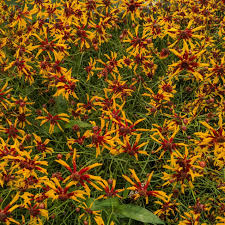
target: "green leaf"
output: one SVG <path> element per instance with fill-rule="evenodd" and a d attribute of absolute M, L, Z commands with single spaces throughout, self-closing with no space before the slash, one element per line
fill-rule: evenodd
<path fill-rule="evenodd" d="M 81 128 L 89 128 L 93 126 L 89 123 L 78 120 L 70 120 L 70 122 L 65 125 L 65 128 L 71 128 L 75 125 L 77 125 Z"/>
<path fill-rule="evenodd" d="M 121 216 L 127 217 L 135 220 L 140 221 L 144 223 L 160 224 L 164 224 L 164 222 L 151 212 L 148 210 L 142 207 L 134 205 L 128 204 L 123 204 L 125 205 L 121 205 L 116 208 L 117 209 L 117 213 Z"/>
<path fill-rule="evenodd" d="M 59 113 L 65 112 L 67 110 L 68 106 L 67 100 L 61 95 L 59 97 L 58 95 L 55 99 L 56 105 L 56 112 Z"/>
<path fill-rule="evenodd" d="M 92 208 L 92 210 L 102 210 L 107 208 L 108 207 L 119 207 L 119 202 L 118 198 L 109 198 L 111 199 L 101 200 L 96 200 L 93 205 Z"/>

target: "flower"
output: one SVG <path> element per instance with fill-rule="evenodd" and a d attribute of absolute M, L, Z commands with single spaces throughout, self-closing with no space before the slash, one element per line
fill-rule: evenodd
<path fill-rule="evenodd" d="M 101 177 L 88 174 L 88 171 L 94 168 L 103 165 L 100 163 L 95 163 L 86 167 L 84 167 L 78 171 L 76 161 L 77 156 L 76 149 L 74 149 L 74 151 L 72 161 L 73 167 L 71 168 L 66 162 L 61 159 L 55 161 L 57 162 L 67 169 L 70 173 L 70 175 L 62 182 L 64 183 L 68 181 L 69 180 L 71 180 L 70 185 L 78 185 L 78 184 L 82 185 L 85 189 L 87 193 L 90 193 L 90 190 L 87 184 L 86 183 L 90 184 L 91 185 L 97 189 L 100 190 L 92 181 L 92 180 L 96 180 L 97 181 L 101 180 Z"/>
<path fill-rule="evenodd" d="M 13 89 L 11 88 L 6 87 L 8 86 L 8 82 L 7 81 L 1 89 L 0 87 L 0 103 L 5 109 L 9 109 L 7 108 L 12 105 L 8 99 L 10 98 L 8 98 L 10 91 Z"/>
<path fill-rule="evenodd" d="M 198 170 L 202 171 L 202 167 L 199 166 L 194 164 L 199 157 L 200 159 L 200 155 L 195 155 L 189 154 L 189 151 L 187 147 L 185 147 L 185 153 L 183 154 L 177 151 L 172 154 L 171 157 L 170 162 L 171 166 L 166 165 L 163 167 L 169 170 L 173 173 L 169 173 L 163 172 L 163 176 L 162 179 L 166 181 L 163 185 L 164 186 L 168 184 L 172 184 L 174 189 L 179 183 L 181 190 L 183 194 L 186 186 L 187 188 L 187 182 L 189 187 L 193 190 L 194 186 L 192 182 L 194 182 L 196 177 L 198 177 L 202 176 L 198 171 Z"/>
<path fill-rule="evenodd" d="M 81 201 L 78 199 L 85 199 L 84 195 L 87 195 L 87 193 L 81 190 L 77 190 L 69 191 L 70 187 L 74 184 L 71 182 L 70 182 L 63 187 L 61 185 L 58 179 L 59 178 L 54 177 L 50 179 L 52 180 L 46 181 L 44 182 L 46 186 L 47 186 L 51 189 L 48 191 L 47 191 L 45 195 L 54 200 L 59 199 L 57 200 L 66 201 L 67 199 L 71 199 L 78 202 Z"/>
<path fill-rule="evenodd" d="M 121 141 L 121 146 L 119 150 L 117 151 L 120 153 L 126 153 L 131 156 L 134 156 L 138 161 L 138 154 L 148 155 L 149 154 L 145 151 L 140 150 L 140 148 L 141 148 L 149 143 L 147 142 L 143 142 L 143 143 L 138 145 L 138 143 L 141 137 L 141 134 L 138 134 L 136 137 L 136 139 L 134 143 L 132 145 L 130 142 L 130 136 L 126 135 L 124 139 L 124 143 L 122 142 Z M 113 152 L 114 151 L 110 152 L 113 153 Z"/>
<path fill-rule="evenodd" d="M 4 207 L 6 208 L 1 208 L 0 211 L 0 220 L 1 222 L 6 224 L 9 225 L 11 222 L 19 225 L 20 223 L 13 219 L 10 214 L 13 213 L 11 212 L 20 206 L 18 204 L 12 205 L 18 200 L 20 196 L 20 192 L 17 192 L 16 194 L 7 206 Z"/>
<path fill-rule="evenodd" d="M 115 188 L 116 184 L 116 180 L 114 179 L 110 179 L 107 181 L 103 179 L 100 180 L 96 182 L 103 188 L 103 190 L 105 193 L 99 196 L 97 199 L 102 199 L 102 198 L 106 199 L 107 198 L 111 198 L 115 197 L 122 198 L 118 193 L 122 192 L 123 191 L 125 190 L 123 189 L 118 189 L 116 190 Z"/>
<path fill-rule="evenodd" d="M 57 125 L 60 130 L 63 131 L 63 130 L 58 121 L 60 120 L 62 121 L 69 122 L 68 116 L 69 117 L 66 113 L 61 113 L 53 116 L 53 115 L 48 112 L 46 108 L 43 108 L 44 112 L 48 115 L 46 116 L 39 116 L 35 119 L 37 120 L 38 119 L 42 120 L 41 124 L 39 125 L 41 126 L 45 123 L 50 122 L 49 133 L 52 134 L 54 130 L 55 125 Z"/>
<path fill-rule="evenodd" d="M 196 70 L 199 69 L 197 68 L 209 66 L 208 65 L 207 63 L 203 63 L 197 62 L 197 60 L 200 61 L 200 58 L 199 58 L 206 50 L 199 51 L 198 53 L 190 52 L 188 52 L 184 47 L 182 53 L 180 53 L 177 51 L 173 49 L 170 49 L 170 51 L 176 55 L 180 60 L 176 63 L 171 64 L 170 67 L 175 67 L 173 72 L 173 76 L 177 75 L 178 74 L 182 71 L 186 71 L 189 72 L 194 75 L 197 80 L 203 80 L 203 78 L 201 74 Z"/>
<path fill-rule="evenodd" d="M 167 197 L 166 193 L 162 191 L 153 191 L 148 190 L 153 173 L 153 171 L 149 174 L 147 179 L 145 182 L 141 183 L 141 182 L 137 176 L 134 169 L 129 169 L 135 182 L 131 180 L 132 179 L 125 175 L 123 175 L 123 178 L 129 182 L 129 183 L 133 185 L 133 186 L 127 188 L 127 190 L 130 190 L 134 192 L 133 196 L 135 201 L 137 199 L 140 197 L 144 197 L 146 200 L 146 204 L 148 204 L 149 200 L 149 196 L 153 196 L 163 200 L 165 200 Z"/>

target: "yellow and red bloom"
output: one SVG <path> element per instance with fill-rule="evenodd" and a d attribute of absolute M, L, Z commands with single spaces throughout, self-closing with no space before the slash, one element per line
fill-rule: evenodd
<path fill-rule="evenodd" d="M 5 208 L 1 208 L 0 211 L 0 220 L 1 222 L 6 224 L 7 225 L 11 224 L 12 223 L 18 224 L 19 225 L 20 223 L 13 219 L 11 215 L 9 214 L 13 213 L 11 212 L 20 206 L 21 205 L 15 204 L 14 203 L 19 199 L 20 195 L 20 194 L 18 191 L 17 193 L 10 202 Z"/>
<path fill-rule="evenodd" d="M 137 199 L 140 197 L 144 197 L 146 200 L 146 204 L 148 204 L 149 200 L 149 196 L 153 196 L 159 198 L 163 200 L 165 200 L 167 197 L 166 193 L 162 191 L 158 191 L 148 190 L 153 173 L 153 171 L 149 174 L 147 179 L 146 181 L 142 183 L 137 176 L 134 169 L 130 169 L 130 171 L 134 180 L 133 182 L 132 179 L 125 175 L 123 175 L 123 178 L 129 182 L 132 186 L 127 188 L 127 190 L 129 190 L 133 191 L 133 196 L 135 201 Z"/>
<path fill-rule="evenodd" d="M 171 166 L 166 165 L 163 167 L 171 171 L 173 173 L 168 173 L 164 172 L 163 175 L 162 179 L 166 181 L 163 185 L 164 186 L 168 184 L 172 184 L 174 189 L 178 184 L 180 186 L 182 194 L 183 192 L 184 194 L 185 187 L 189 186 L 193 190 L 194 186 L 192 182 L 194 182 L 196 177 L 198 177 L 203 176 L 197 171 L 200 170 L 200 172 L 203 168 L 198 165 L 194 163 L 201 157 L 198 155 L 193 155 L 189 154 L 189 151 L 187 147 L 185 147 L 185 153 L 183 154 L 177 151 L 172 154 L 171 157 L 170 162 Z"/>
<path fill-rule="evenodd" d="M 201 67 L 205 67 L 209 65 L 206 63 L 200 63 L 200 56 L 206 51 L 204 50 L 196 53 L 192 52 L 192 53 L 189 52 L 185 49 L 184 48 L 182 53 L 180 53 L 174 49 L 170 49 L 170 51 L 176 55 L 180 60 L 177 62 L 170 65 L 170 67 L 174 67 L 173 74 L 174 77 L 182 71 L 186 71 L 189 72 L 194 75 L 197 80 L 203 80 L 203 79 L 202 75 L 198 72 L 198 69 Z"/>
<path fill-rule="evenodd" d="M 37 149 L 37 151 L 42 153 L 44 157 L 46 154 L 47 153 L 48 153 L 52 154 L 54 150 L 52 148 L 48 147 L 47 148 L 47 144 L 51 141 L 48 139 L 47 139 L 44 141 L 42 141 L 41 137 L 40 137 L 34 133 L 33 134 L 33 135 L 35 139 L 34 141 L 36 149 Z"/>
<path fill-rule="evenodd" d="M 95 163 L 89 166 L 83 168 L 79 170 L 78 171 L 77 166 L 76 160 L 77 154 L 75 148 L 74 151 L 72 161 L 73 167 L 71 167 L 64 161 L 60 159 L 55 161 L 57 162 L 67 169 L 70 173 L 70 175 L 63 181 L 64 183 L 68 181 L 69 180 L 71 180 L 70 185 L 78 185 L 78 184 L 82 185 L 85 189 L 87 193 L 90 193 L 90 190 L 87 184 L 87 183 L 100 190 L 92 181 L 92 180 L 96 180 L 97 181 L 101 180 L 101 177 L 88 174 L 88 171 L 94 168 L 103 165 L 99 163 Z"/>
<path fill-rule="evenodd" d="M 60 130 L 63 131 L 63 130 L 58 121 L 62 121 L 69 122 L 68 115 L 64 113 L 61 113 L 53 116 L 53 115 L 48 112 L 46 108 L 43 108 L 44 112 L 48 115 L 46 116 L 39 116 L 35 119 L 39 119 L 43 121 L 41 122 L 40 126 L 41 126 L 45 123 L 50 122 L 49 133 L 52 134 L 54 130 L 55 125 L 57 125 Z"/>
<path fill-rule="evenodd" d="M 105 193 L 99 196 L 97 199 L 107 198 L 111 198 L 115 197 L 122 198 L 118 193 L 122 192 L 123 191 L 125 190 L 123 189 L 115 189 L 116 185 L 116 180 L 114 179 L 110 179 L 107 181 L 103 179 L 102 179 L 99 181 L 96 182 L 103 188 L 103 190 Z"/>
<path fill-rule="evenodd" d="M 0 104 L 6 109 L 12 105 L 8 99 L 9 99 L 10 94 L 9 94 L 12 89 L 13 88 L 8 88 L 7 85 L 8 87 L 8 82 L 6 82 L 4 86 L 1 88 L 0 89 Z"/>
<path fill-rule="evenodd" d="M 45 180 L 45 185 L 49 187 L 50 189 L 50 190 L 46 192 L 46 196 L 54 200 L 59 199 L 57 200 L 65 201 L 69 199 L 70 199 L 74 200 L 78 202 L 81 201 L 78 199 L 85 199 L 84 195 L 87 195 L 87 193 L 81 190 L 69 190 L 72 185 L 73 187 L 73 183 L 69 182 L 68 184 L 64 185 L 66 187 L 62 187 L 58 178 L 54 177 L 50 179 L 52 180 L 46 181 Z"/>
<path fill-rule="evenodd" d="M 101 118 L 101 126 L 96 126 L 96 124 L 93 120 L 92 124 L 93 126 L 92 131 L 88 130 L 86 133 L 87 137 L 90 137 L 92 143 L 86 146 L 89 147 L 95 147 L 96 149 L 96 157 L 98 157 L 98 156 L 105 148 L 111 151 L 114 146 L 115 148 L 115 143 L 114 143 L 118 138 L 118 134 L 114 134 L 116 135 L 113 137 L 111 135 L 116 132 L 115 131 L 114 129 L 108 130 L 108 126 L 109 122 L 105 123 L 105 120 Z"/>
<path fill-rule="evenodd" d="M 148 153 L 139 149 L 148 144 L 148 142 L 143 142 L 143 143 L 138 145 L 139 140 L 140 142 L 141 134 L 137 134 L 139 135 L 136 135 L 136 139 L 134 143 L 132 145 L 130 142 L 130 136 L 125 136 L 124 140 L 124 144 L 122 141 L 118 143 L 122 144 L 121 145 L 120 150 L 119 148 L 118 153 L 126 153 L 131 156 L 134 156 L 138 161 L 138 156 L 139 154 L 148 155 Z M 115 151 L 111 151 L 112 155 L 114 152 Z M 115 152 L 116 154 L 116 149 Z"/>

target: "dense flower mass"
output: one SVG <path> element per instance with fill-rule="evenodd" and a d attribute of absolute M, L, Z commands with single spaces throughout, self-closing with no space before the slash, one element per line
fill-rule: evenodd
<path fill-rule="evenodd" d="M 32 0 L 0 0 L 0 196 L 0 224 L 98 224 L 133 224 L 146 223 L 188 225 L 225 225 L 225 55 L 225 0 L 219 0 Z"/>

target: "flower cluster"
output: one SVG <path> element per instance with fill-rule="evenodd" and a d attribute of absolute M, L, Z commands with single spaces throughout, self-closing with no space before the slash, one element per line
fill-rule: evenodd
<path fill-rule="evenodd" d="M 219 0 L 80 0 L 26 0 L 8 1 L 0 0 L 0 197 L 0 224 L 8 224 L 110 224 L 126 224 L 127 220 L 105 210 L 96 210 L 96 202 L 107 200 L 118 200 L 121 204 L 126 202 L 147 208 L 167 224 L 219 224 L 225 224 L 225 182 L 224 178 L 225 156 L 225 55 L 225 0 Z M 129 224 L 137 224 L 130 220 Z"/>

